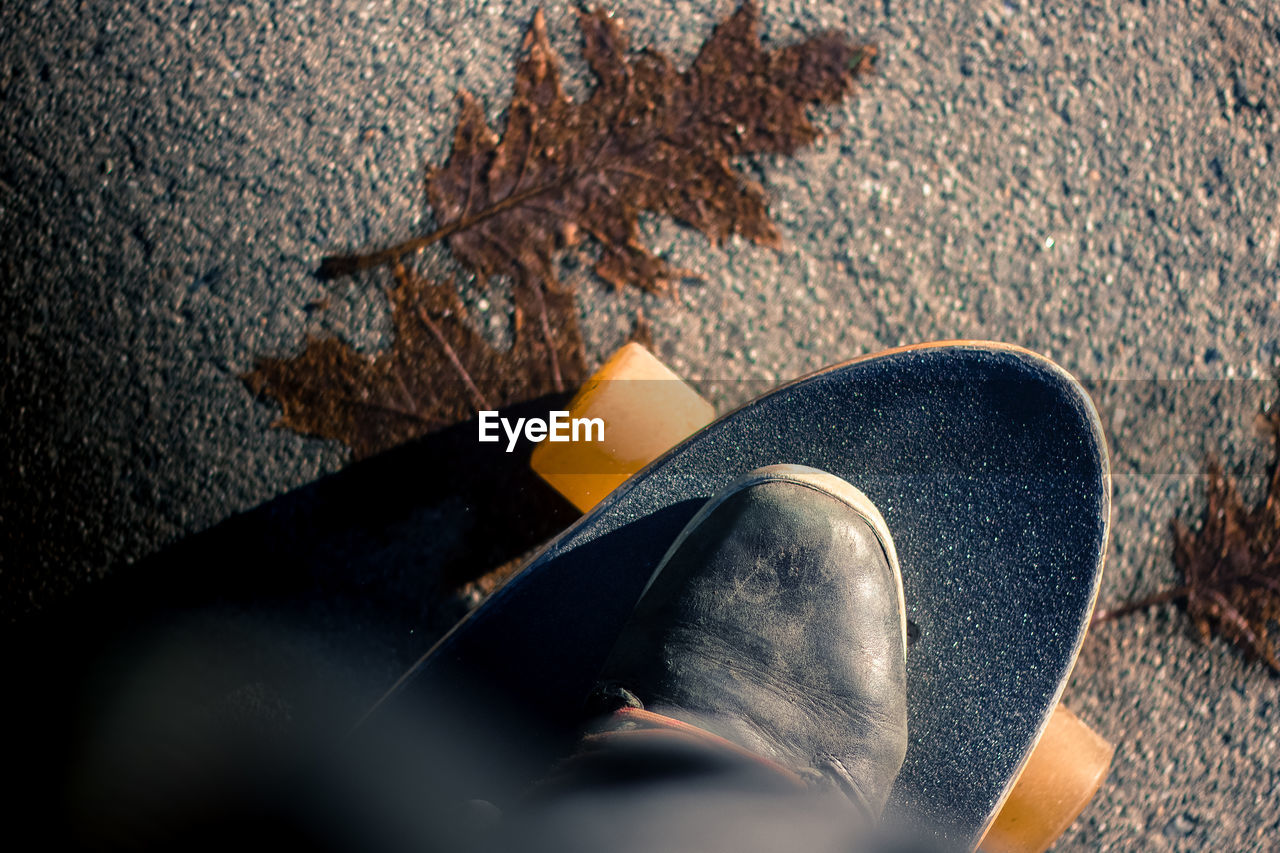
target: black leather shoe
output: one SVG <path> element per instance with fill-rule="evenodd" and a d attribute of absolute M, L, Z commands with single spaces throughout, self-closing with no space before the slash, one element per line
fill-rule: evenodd
<path fill-rule="evenodd" d="M 885 522 L 867 497 L 837 476 L 804 466 L 780 465 L 755 469 L 708 502 L 681 533 L 656 570 L 604 666 L 597 696 L 618 706 L 631 705 L 705 729 L 818 785 L 838 787 L 870 817 L 879 815 L 904 758 L 907 734 L 905 680 L 906 619 L 897 557 Z"/>

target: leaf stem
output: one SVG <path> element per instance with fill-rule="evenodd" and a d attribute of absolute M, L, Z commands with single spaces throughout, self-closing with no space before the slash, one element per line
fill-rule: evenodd
<path fill-rule="evenodd" d="M 383 249 L 361 254 L 332 255 L 322 258 L 320 266 L 315 274 L 320 279 L 327 280 L 394 263 L 456 233 L 473 227 L 539 195 L 559 189 L 576 178 L 574 173 L 556 181 L 536 186 L 508 196 L 472 216 L 464 216 L 440 226 L 432 231 Z"/>
<path fill-rule="evenodd" d="M 462 364 L 456 352 L 446 339 L 438 326 L 420 306 L 416 312 L 418 318 L 432 334 L 442 349 L 445 355 L 466 386 L 478 411 L 489 410 L 493 408 L 474 382 Z"/>
<path fill-rule="evenodd" d="M 1191 587 L 1184 585 L 1170 588 L 1134 601 L 1112 608 L 1105 608 L 1094 612 L 1090 625 L 1096 625 L 1106 621 L 1111 621 L 1141 610 L 1154 606 L 1187 597 Z"/>

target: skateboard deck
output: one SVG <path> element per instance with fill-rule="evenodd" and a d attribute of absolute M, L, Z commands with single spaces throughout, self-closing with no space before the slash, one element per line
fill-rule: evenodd
<path fill-rule="evenodd" d="M 390 710 L 429 706 L 463 683 L 567 739 L 582 722 L 582 703 L 621 626 L 669 545 L 706 499 L 742 474 L 763 464 L 796 463 L 829 471 L 853 483 L 873 500 L 889 525 L 900 558 L 910 633 L 908 664 L 909 746 L 885 818 L 930 835 L 947 847 L 974 848 L 1003 802 L 1060 698 L 1092 613 L 1107 539 L 1110 483 L 1104 436 L 1088 395 L 1066 372 L 1041 356 L 1007 345 L 963 342 L 904 348 L 846 362 L 792 382 L 715 421 L 636 474 L 548 546 L 420 660 L 365 719 L 366 729 Z M 550 738 L 548 752 L 564 747 Z"/>

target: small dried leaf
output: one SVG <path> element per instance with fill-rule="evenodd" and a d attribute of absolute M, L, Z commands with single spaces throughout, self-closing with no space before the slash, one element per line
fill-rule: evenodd
<path fill-rule="evenodd" d="M 1215 631 L 1280 673 L 1274 630 L 1280 619 L 1280 454 L 1270 477 L 1268 495 L 1260 506 L 1246 507 L 1234 480 L 1225 474 L 1216 458 L 1208 461 L 1205 475 L 1207 503 L 1199 530 L 1193 531 L 1178 518 L 1172 522 L 1175 562 L 1185 577 L 1187 611 L 1201 636 L 1207 640 Z M 1272 413 L 1263 420 L 1273 440 L 1280 436 L 1280 413 Z"/>

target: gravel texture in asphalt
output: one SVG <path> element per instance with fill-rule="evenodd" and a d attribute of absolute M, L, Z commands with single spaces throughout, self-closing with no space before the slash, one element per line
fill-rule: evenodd
<path fill-rule="evenodd" d="M 578 287 L 589 360 L 596 363 L 624 338 L 638 307 L 650 318 L 659 355 L 725 408 L 785 379 L 853 355 L 935 338 L 989 338 L 1017 343 L 1050 355 L 1090 385 L 1111 439 L 1115 479 L 1113 537 L 1102 599 L 1110 603 L 1175 582 L 1167 520 L 1200 511 L 1199 459 L 1215 449 L 1256 498 L 1270 450 L 1253 432 L 1254 413 L 1279 395 L 1269 377 L 1280 357 L 1280 4 L 1258 0 L 1170 3 L 875 0 L 845 3 L 773 0 L 761 13 L 765 39 L 782 43 L 833 26 L 880 45 L 878 73 L 847 104 L 816 114 L 825 137 L 801 155 L 744 164 L 764 181 L 787 246 L 777 251 L 732 241 L 721 248 L 667 220 L 645 220 L 646 240 L 663 256 L 706 277 L 671 300 L 611 292 L 569 258 L 564 277 Z M 343 448 L 270 428 L 277 411 L 250 396 L 237 378 L 258 354 L 293 352 L 308 333 L 335 332 L 371 352 L 386 343 L 387 315 L 373 277 L 323 284 L 310 274 L 321 254 L 405 237 L 422 220 L 421 165 L 444 157 L 456 115 L 454 91 L 469 88 L 498 120 L 533 3 L 312 0 L 105 4 L 11 0 L 0 7 L 0 312 L 5 357 L 0 385 L 0 579 L 6 623 L 50 607 L 109 571 L 343 467 Z M 1167 607 L 1092 631 L 1066 698 L 1078 713 L 1119 747 L 1103 791 L 1058 846 L 1065 850 L 1269 850 L 1280 836 L 1280 680 L 1217 640 L 1203 645 L 1180 612 Z M 730 4 L 640 0 L 610 5 L 634 38 L 686 62 Z M 588 91 L 568 4 L 545 5 L 552 41 L 564 54 L 573 94 Z M 454 523 L 446 505 L 395 522 L 447 541 Z M 465 292 L 499 340 L 508 322 L 501 298 Z M 396 651 L 372 671 L 393 671 L 417 647 L 391 642 Z"/>

